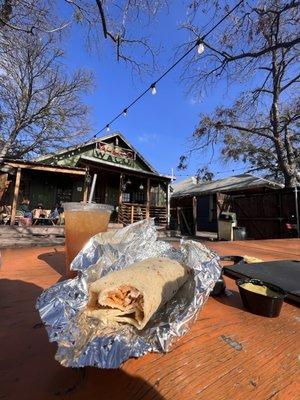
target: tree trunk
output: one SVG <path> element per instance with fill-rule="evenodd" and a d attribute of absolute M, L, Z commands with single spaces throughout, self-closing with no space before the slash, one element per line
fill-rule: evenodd
<path fill-rule="evenodd" d="M 297 187 L 298 181 L 297 177 L 295 176 L 297 175 L 289 175 L 285 176 L 285 187 L 287 187 L 292 188 Z"/>
<path fill-rule="evenodd" d="M 5 26 L 5 23 L 9 21 L 11 17 L 12 11 L 12 0 L 5 0 L 2 5 L 1 9 L 0 10 L 0 19 L 1 17 L 0 23 L 0 27 L 3 26 Z"/>
<path fill-rule="evenodd" d="M 8 152 L 11 148 L 13 145 L 14 141 L 15 141 L 18 134 L 18 130 L 14 129 L 12 133 L 10 134 L 9 138 L 6 142 L 2 149 L 0 151 L 0 159 L 3 158 L 5 158 Z"/>
<path fill-rule="evenodd" d="M 272 64 L 273 96 L 271 108 L 270 113 L 270 117 L 274 139 L 275 139 L 275 146 L 278 162 L 279 167 L 282 172 L 284 176 L 285 183 L 285 187 L 293 187 L 297 185 L 297 179 L 295 173 L 296 169 L 294 163 L 292 161 L 290 162 L 288 155 L 288 150 L 282 140 L 280 133 L 281 128 L 280 125 L 279 97 L 280 93 L 280 72 L 278 57 L 278 50 L 272 50 Z M 277 38 L 277 34 L 273 32 L 270 42 L 272 44 L 276 43 Z M 286 136 L 286 140 L 288 139 Z"/>

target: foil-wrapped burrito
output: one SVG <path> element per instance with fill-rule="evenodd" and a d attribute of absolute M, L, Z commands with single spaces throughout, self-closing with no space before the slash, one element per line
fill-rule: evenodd
<path fill-rule="evenodd" d="M 59 343 L 56 358 L 62 365 L 69 367 L 95 366 L 101 368 L 117 368 L 130 357 L 139 357 L 148 352 L 165 352 L 170 350 L 172 343 L 186 332 L 195 320 L 198 312 L 204 304 L 220 275 L 219 257 L 200 243 L 182 239 L 179 250 L 164 241 L 157 240 L 156 228 L 152 219 L 146 219 L 114 232 L 101 233 L 92 238 L 72 262 L 71 268 L 78 271 L 78 276 L 55 285 L 44 291 L 37 300 L 37 308 L 48 332 L 49 340 Z"/>
<path fill-rule="evenodd" d="M 139 330 L 143 329 L 156 311 L 171 299 L 185 282 L 188 276 L 187 268 L 175 260 L 161 257 L 159 258 L 149 258 L 145 260 L 137 262 L 127 268 L 107 274 L 106 276 L 92 283 L 89 290 L 89 298 L 86 310 L 87 315 L 98 319 L 107 325 L 113 325 L 116 323 L 127 323 L 134 326 Z"/>

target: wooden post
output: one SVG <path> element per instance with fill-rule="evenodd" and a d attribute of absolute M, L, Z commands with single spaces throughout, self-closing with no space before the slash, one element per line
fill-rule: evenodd
<path fill-rule="evenodd" d="M 119 207 L 121 206 L 122 202 L 122 193 L 123 179 L 123 175 L 121 172 L 120 176 L 119 191 Z"/>
<path fill-rule="evenodd" d="M 122 216 L 122 202 L 123 198 L 122 194 L 123 180 L 123 175 L 124 174 L 120 173 L 119 191 L 119 195 L 118 210 L 118 214 L 117 219 L 118 217 L 118 223 L 123 223 L 121 216 Z"/>
<path fill-rule="evenodd" d="M 194 195 L 192 200 L 193 204 L 193 216 L 194 230 L 194 234 L 196 237 L 197 231 L 197 197 L 195 196 Z"/>
<path fill-rule="evenodd" d="M 180 216 L 180 207 L 176 207 L 177 217 L 177 230 L 181 231 Z"/>
<path fill-rule="evenodd" d="M 147 185 L 146 202 L 146 218 L 149 218 L 150 216 L 150 178 L 147 178 Z"/>
<path fill-rule="evenodd" d="M 130 218 L 131 224 L 132 224 L 134 220 L 134 207 L 132 204 L 131 209 L 131 220 Z"/>
<path fill-rule="evenodd" d="M 4 173 L 5 174 L 0 174 L 0 201 L 1 201 L 5 194 L 10 183 L 10 181 L 8 179 L 8 174 Z"/>
<path fill-rule="evenodd" d="M 87 177 L 89 174 L 89 170 L 90 169 L 86 168 L 86 173 L 84 177 L 84 188 L 83 197 L 82 201 L 85 203 L 87 202 L 88 198 L 88 186 L 89 186 L 87 182 Z"/>
<path fill-rule="evenodd" d="M 170 223 L 170 185 L 169 181 L 166 185 L 166 205 L 167 221 L 167 226 L 169 229 Z"/>
<path fill-rule="evenodd" d="M 12 206 L 11 213 L 11 218 L 10 225 L 14 225 L 16 213 L 17 205 L 18 200 L 20 183 L 21 175 L 21 168 L 17 168 L 17 170 L 15 182 L 14 193 Z"/>
<path fill-rule="evenodd" d="M 88 185 L 85 184 L 84 189 L 83 196 L 83 200 L 81 200 L 85 203 L 87 202 L 88 198 Z"/>
<path fill-rule="evenodd" d="M 294 195 L 295 193 L 295 204 L 296 220 L 297 236 L 299 239 L 300 237 L 300 232 L 299 219 L 299 215 L 298 198 L 298 190 L 297 186 L 293 189 L 295 190 Z"/>

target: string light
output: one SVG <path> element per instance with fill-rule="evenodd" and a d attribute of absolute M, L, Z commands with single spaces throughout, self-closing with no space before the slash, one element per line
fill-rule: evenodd
<path fill-rule="evenodd" d="M 198 42 L 199 43 L 197 49 L 198 54 L 201 55 L 204 51 L 205 50 L 203 42 L 199 39 Z"/>
<path fill-rule="evenodd" d="M 156 84 L 154 83 L 150 86 L 152 95 L 156 95 L 157 91 L 156 86 Z"/>
<path fill-rule="evenodd" d="M 110 127 L 119 117 L 127 115 L 129 108 L 139 101 L 143 96 L 147 94 L 150 88 L 152 94 L 155 95 L 157 92 L 156 85 L 161 80 L 169 73 L 185 58 L 197 47 L 198 54 L 202 54 L 204 50 L 204 41 L 211 32 L 212 32 L 227 18 L 245 1 L 241 0 L 237 4 L 218 21 L 206 34 L 202 36 L 197 38 L 192 46 L 175 62 L 153 83 L 148 87 L 118 114 L 107 124 L 92 136 L 76 148 L 78 149 L 90 142 L 94 139 L 96 139 L 99 134 L 105 130 L 108 132 L 110 131 Z"/>
<path fill-rule="evenodd" d="M 231 172 L 233 173 L 238 171 L 242 171 L 246 173 L 248 173 L 253 172 L 257 170 L 257 168 L 252 168 L 252 169 L 248 167 L 244 167 L 242 168 L 238 168 L 226 170 L 223 170 L 215 172 L 212 171 L 213 174 L 216 175 L 222 174 L 225 173 Z M 189 174 L 175 174 L 175 177 L 190 177 L 193 175 Z"/>

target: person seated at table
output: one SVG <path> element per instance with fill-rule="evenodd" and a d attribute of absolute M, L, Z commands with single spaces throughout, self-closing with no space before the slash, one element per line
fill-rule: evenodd
<path fill-rule="evenodd" d="M 44 208 L 43 204 L 39 203 L 35 209 L 33 211 L 33 219 L 45 218 L 47 217 L 46 212 Z"/>
<path fill-rule="evenodd" d="M 16 216 L 19 217 L 19 224 L 22 226 L 31 226 L 33 216 L 29 206 L 30 202 L 28 198 L 24 197 L 21 203 L 18 207 L 16 211 Z"/>
<path fill-rule="evenodd" d="M 11 212 L 10 212 L 9 208 L 5 205 L 1 205 L 0 208 L 0 224 L 7 224 L 5 223 L 9 222 Z"/>
<path fill-rule="evenodd" d="M 54 220 L 58 220 L 60 216 L 60 215 L 63 211 L 63 209 L 60 203 L 56 203 L 54 207 L 52 209 L 49 215 L 49 219 L 50 218 Z"/>

